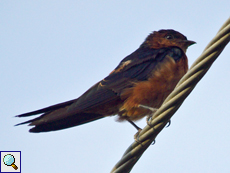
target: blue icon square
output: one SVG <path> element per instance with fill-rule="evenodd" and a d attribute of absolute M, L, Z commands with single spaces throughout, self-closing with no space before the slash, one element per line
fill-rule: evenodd
<path fill-rule="evenodd" d="M 0 173 L 13 173 L 17 172 L 21 173 L 21 151 L 0 151 L 1 159 L 0 169 Z"/>

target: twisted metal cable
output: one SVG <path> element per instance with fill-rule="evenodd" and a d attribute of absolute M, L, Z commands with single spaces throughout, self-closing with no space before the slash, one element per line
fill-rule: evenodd
<path fill-rule="evenodd" d="M 203 52 L 193 64 L 188 71 L 179 82 L 171 94 L 167 97 L 162 105 L 153 115 L 149 124 L 145 126 L 139 134 L 139 139 L 138 137 L 139 142 L 133 142 L 128 148 L 121 159 L 117 163 L 112 170 L 111 173 L 126 173 L 130 172 L 133 167 L 138 160 L 144 152 L 155 139 L 156 137 L 169 121 L 173 115 L 178 109 L 186 98 L 191 92 L 195 87 L 196 85 L 206 73 L 213 63 L 217 58 L 223 50 L 230 40 L 230 18 L 223 24 L 223 25 L 220 29 L 217 34 L 206 47 Z"/>

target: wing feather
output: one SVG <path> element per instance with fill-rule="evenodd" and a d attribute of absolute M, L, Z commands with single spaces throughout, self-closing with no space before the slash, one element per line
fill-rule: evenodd
<path fill-rule="evenodd" d="M 96 107 L 109 107 L 106 105 L 117 106 L 113 104 L 122 103 L 120 96 L 124 90 L 128 88 L 133 87 L 136 82 L 148 80 L 149 76 L 156 68 L 157 64 L 161 61 L 168 55 L 174 58 L 176 62 L 182 55 L 182 49 L 176 48 L 148 49 L 142 46 L 130 55 L 123 59 L 119 65 L 115 69 L 112 73 L 102 80 L 93 86 L 77 99 L 72 100 L 34 111 L 19 115 L 17 117 L 24 117 L 38 114 L 42 114 L 41 116 L 31 120 L 19 124 L 32 123 L 29 125 L 35 125 L 35 127 L 30 131 L 35 132 L 55 130 L 66 128 L 81 124 L 101 118 L 107 115 L 102 115 L 99 113 L 94 111 Z M 113 112 L 113 114 L 117 112 Z"/>

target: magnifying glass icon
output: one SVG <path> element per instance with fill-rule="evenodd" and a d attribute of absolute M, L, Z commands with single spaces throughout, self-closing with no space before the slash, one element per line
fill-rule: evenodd
<path fill-rule="evenodd" d="M 8 166 L 12 166 L 16 171 L 18 168 L 14 163 L 15 163 L 15 159 L 13 155 L 9 154 L 8 154 L 4 156 L 3 160 L 4 164 Z"/>

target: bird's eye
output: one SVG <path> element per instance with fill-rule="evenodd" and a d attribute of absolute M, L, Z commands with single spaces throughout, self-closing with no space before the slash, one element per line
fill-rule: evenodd
<path fill-rule="evenodd" d="M 166 35 L 165 38 L 169 40 L 174 39 L 173 35 Z"/>

